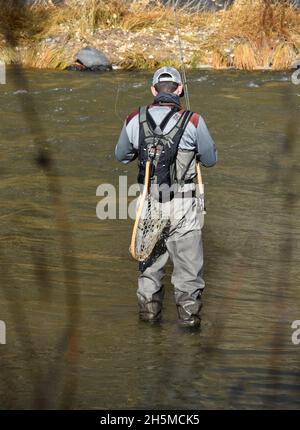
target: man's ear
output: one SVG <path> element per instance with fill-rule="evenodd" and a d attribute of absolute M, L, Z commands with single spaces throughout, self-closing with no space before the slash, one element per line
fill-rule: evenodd
<path fill-rule="evenodd" d="M 158 93 L 154 86 L 151 86 L 151 90 L 152 94 L 154 97 L 157 96 Z"/>
<path fill-rule="evenodd" d="M 174 91 L 175 94 L 179 96 L 180 96 L 183 90 L 183 85 L 178 85 L 177 89 Z"/>

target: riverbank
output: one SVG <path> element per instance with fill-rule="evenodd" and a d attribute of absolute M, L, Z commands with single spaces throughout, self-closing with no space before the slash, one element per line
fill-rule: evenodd
<path fill-rule="evenodd" d="M 0 33 L 0 59 L 7 64 L 19 63 L 26 67 L 63 69 L 73 63 L 79 50 L 84 47 L 89 46 L 99 49 L 110 59 L 114 67 L 128 70 L 137 69 L 150 69 L 166 64 L 179 66 L 178 45 L 173 10 L 157 2 L 142 0 L 134 3 L 123 0 L 68 0 L 64 6 L 45 5 L 16 8 L 11 0 L 1 1 Z M 232 68 L 250 70 L 264 69 L 281 70 L 289 69 L 300 55 L 300 11 L 290 5 L 268 0 L 236 0 L 232 7 L 216 12 L 195 12 L 184 9 L 178 9 L 178 20 L 180 27 L 186 65 L 192 68 Z"/>

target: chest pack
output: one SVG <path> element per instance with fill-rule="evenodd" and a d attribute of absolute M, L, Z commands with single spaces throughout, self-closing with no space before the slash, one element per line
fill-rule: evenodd
<path fill-rule="evenodd" d="M 138 154 L 139 166 L 138 183 L 144 184 L 146 162 L 150 160 L 151 164 L 150 182 L 152 184 L 173 186 L 179 180 L 176 176 L 176 158 L 180 141 L 188 123 L 193 113 L 189 111 L 185 111 L 181 113 L 177 122 L 171 130 L 165 134 L 163 132 L 166 126 L 175 113 L 179 111 L 179 107 L 173 107 L 158 126 L 150 115 L 148 106 L 140 107 L 139 116 L 139 147 Z"/>

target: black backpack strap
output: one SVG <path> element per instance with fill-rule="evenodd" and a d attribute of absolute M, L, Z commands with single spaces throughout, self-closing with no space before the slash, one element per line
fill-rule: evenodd
<path fill-rule="evenodd" d="M 140 124 L 141 124 L 146 121 L 146 114 L 147 106 L 141 106 L 139 109 L 139 120 Z"/>
<path fill-rule="evenodd" d="M 181 177 L 179 181 L 177 181 L 181 184 L 187 183 L 191 183 L 194 182 L 194 179 L 191 179 L 187 181 L 186 182 L 185 177 L 194 159 L 194 153 L 193 156 L 192 156 L 190 161 L 186 167 L 186 168 Z"/>
<path fill-rule="evenodd" d="M 178 111 L 178 107 L 172 107 L 169 112 L 165 116 L 162 121 L 159 125 L 155 122 L 149 111 L 149 107 L 143 107 L 142 118 L 141 122 L 145 123 L 146 122 L 151 131 L 155 134 L 162 134 L 167 124 L 173 115 Z"/>
<path fill-rule="evenodd" d="M 160 124 L 159 126 L 162 131 L 164 130 L 166 126 L 169 121 L 178 110 L 178 108 L 174 107 L 172 107 L 170 111 L 164 118 Z"/>
<path fill-rule="evenodd" d="M 140 125 L 143 129 L 144 136 L 145 138 L 154 137 L 158 134 L 163 134 L 161 129 L 155 122 L 148 111 L 150 107 L 146 106 L 142 106 L 139 110 L 139 119 Z M 173 140 L 176 136 L 179 141 L 185 129 L 188 124 L 193 112 L 189 111 L 184 111 L 181 115 L 174 127 L 170 131 L 170 132 L 163 135 L 166 138 Z M 165 117 L 160 125 L 164 128 L 168 122 L 175 112 L 174 113 L 174 107 Z"/>
<path fill-rule="evenodd" d="M 171 139 L 173 140 L 176 135 L 178 132 L 182 135 L 189 122 L 191 117 L 193 114 L 193 112 L 189 111 L 184 111 L 179 119 L 177 123 L 174 127 L 166 136 Z"/>
<path fill-rule="evenodd" d="M 165 116 L 160 124 L 156 124 L 152 116 L 149 111 L 149 108 L 147 109 L 146 116 L 148 123 L 148 124 L 151 128 L 154 134 L 161 135 L 163 134 L 163 131 L 165 127 L 169 121 L 176 111 L 177 109 L 173 107 Z"/>
<path fill-rule="evenodd" d="M 151 123 L 149 127 L 149 125 L 147 116 L 148 110 L 148 106 L 143 106 L 139 108 L 139 120 L 140 124 L 143 128 L 145 138 L 152 136 L 153 136 L 153 129 Z"/>
<path fill-rule="evenodd" d="M 176 151 L 176 157 L 177 155 L 178 147 L 182 136 L 189 122 L 191 117 L 194 113 L 190 111 L 184 111 L 178 121 L 174 128 L 166 135 L 165 135 L 169 140 L 170 138 L 173 142 L 175 141 L 177 146 Z M 171 167 L 171 177 L 173 177 L 173 182 L 178 182 L 177 175 L 176 162 L 176 158 L 174 163 Z M 181 179 L 180 177 L 180 183 L 183 179 L 185 175 L 184 173 L 184 175 Z"/>
<path fill-rule="evenodd" d="M 155 132 L 156 127 L 157 129 L 157 124 L 155 122 L 153 118 L 149 112 L 149 107 L 147 107 L 146 112 L 146 117 L 148 124 L 153 132 L 154 134 Z"/>

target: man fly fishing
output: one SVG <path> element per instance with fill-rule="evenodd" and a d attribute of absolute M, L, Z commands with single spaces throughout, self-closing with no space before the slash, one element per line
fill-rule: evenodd
<path fill-rule="evenodd" d="M 150 183 L 170 187 L 169 200 L 172 206 L 172 214 L 157 244 L 147 259 L 140 262 L 140 270 L 137 293 L 140 319 L 153 322 L 160 321 L 164 294 L 163 278 L 165 265 L 170 257 L 173 264 L 172 282 L 174 286 L 179 325 L 190 327 L 198 327 L 200 323 L 201 298 L 204 287 L 203 272 L 203 252 L 200 217 L 197 208 L 197 201 L 195 191 L 196 163 L 198 159 L 204 167 L 213 166 L 217 160 L 216 148 L 203 119 L 199 114 L 184 110 L 181 106 L 180 99 L 184 94 L 183 82 L 180 74 L 174 67 L 162 67 L 154 73 L 151 89 L 154 100 L 151 105 L 143 107 L 128 116 L 121 132 L 115 151 L 117 160 L 126 164 L 138 158 L 139 169 L 138 182 L 145 185 L 146 169 L 147 163 L 151 165 L 149 176 Z M 180 203 L 184 198 L 184 206 Z"/>

